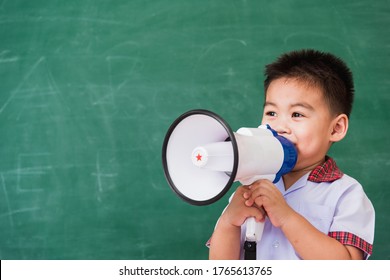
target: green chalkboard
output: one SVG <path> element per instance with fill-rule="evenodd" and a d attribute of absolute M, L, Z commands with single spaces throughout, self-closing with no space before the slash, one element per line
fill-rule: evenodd
<path fill-rule="evenodd" d="M 161 160 L 162 142 L 169 126 L 182 112 L 197 108 L 212 110 L 226 119 L 233 129 L 258 125 L 262 114 L 263 88 L 263 67 L 283 52 L 303 48 L 313 48 L 332 52 L 346 60 L 355 74 L 356 100 L 348 137 L 334 147 L 331 153 L 344 171 L 361 182 L 376 209 L 376 230 L 373 259 L 389 259 L 390 191 L 386 177 L 390 164 L 389 142 L 390 38 L 390 5 L 388 0 L 376 1 L 289 1 L 226 0 L 204 1 L 158 0 L 154 1 L 46 0 L 26 1 L 0 1 L 0 259 L 207 259 L 209 250 L 203 245 L 211 235 L 215 222 L 227 201 L 227 196 L 216 203 L 205 207 L 191 206 L 178 199 L 165 181 Z"/>

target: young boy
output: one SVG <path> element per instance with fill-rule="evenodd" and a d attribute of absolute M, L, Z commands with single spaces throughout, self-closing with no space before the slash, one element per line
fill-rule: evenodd
<path fill-rule="evenodd" d="M 262 124 L 269 124 L 276 132 L 289 140 L 295 145 L 298 152 L 298 159 L 295 168 L 275 184 L 267 180 L 260 180 L 249 186 L 240 186 L 232 197 L 230 202 L 221 216 L 210 241 L 210 259 L 242 259 L 245 232 L 244 223 L 248 217 L 255 217 L 258 222 L 265 222 L 263 237 L 257 244 L 257 259 L 367 259 L 372 253 L 375 216 L 373 207 L 360 184 L 340 170 L 333 159 L 326 155 L 332 144 L 343 139 L 347 133 L 354 92 L 352 74 L 344 62 L 330 54 L 312 50 L 303 50 L 284 54 L 275 62 L 265 67 L 265 100 Z"/>

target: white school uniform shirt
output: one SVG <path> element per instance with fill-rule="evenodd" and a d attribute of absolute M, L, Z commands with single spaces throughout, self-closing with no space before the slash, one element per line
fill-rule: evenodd
<path fill-rule="evenodd" d="M 340 171 L 332 158 L 327 157 L 326 162 L 301 178 L 286 191 L 282 179 L 275 184 L 283 195 L 288 205 L 305 218 L 316 228 L 327 235 L 336 239 L 343 244 L 354 246 L 363 251 L 366 259 L 372 254 L 372 247 L 374 236 L 375 213 L 372 205 L 362 187 L 356 180 Z M 257 259 L 264 259 L 268 260 L 279 259 L 301 259 L 291 244 L 280 229 L 273 226 L 268 218 L 265 221 L 264 231 L 261 239 L 257 244 Z M 245 241 L 245 223 L 241 228 L 241 259 L 244 259 L 244 254 L 243 245 Z"/>

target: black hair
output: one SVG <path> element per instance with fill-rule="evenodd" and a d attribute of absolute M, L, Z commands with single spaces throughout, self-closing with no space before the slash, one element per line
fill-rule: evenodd
<path fill-rule="evenodd" d="M 351 112 L 354 96 L 354 86 L 352 73 L 344 61 L 332 54 L 309 49 L 289 52 L 282 55 L 273 63 L 266 65 L 265 70 L 265 79 L 264 83 L 265 95 L 271 82 L 280 78 L 290 78 L 297 79 L 310 85 L 317 86 L 321 89 L 332 113 L 337 114 L 345 114 L 349 117 Z"/>

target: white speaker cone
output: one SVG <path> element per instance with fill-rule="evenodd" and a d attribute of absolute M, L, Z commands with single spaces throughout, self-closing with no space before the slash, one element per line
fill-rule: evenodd
<path fill-rule="evenodd" d="M 233 183 L 236 175 L 238 164 L 238 151 L 237 146 L 233 132 L 227 123 L 220 117 L 214 113 L 206 110 L 192 110 L 180 116 L 170 127 L 165 138 L 163 146 L 163 161 L 164 173 L 171 188 L 176 192 L 179 197 L 192 204 L 197 205 L 205 205 L 213 203 L 222 197 L 229 189 Z M 223 148 L 227 151 L 226 158 L 217 160 L 213 156 L 213 148 L 207 145 L 215 142 L 226 142 Z"/>

